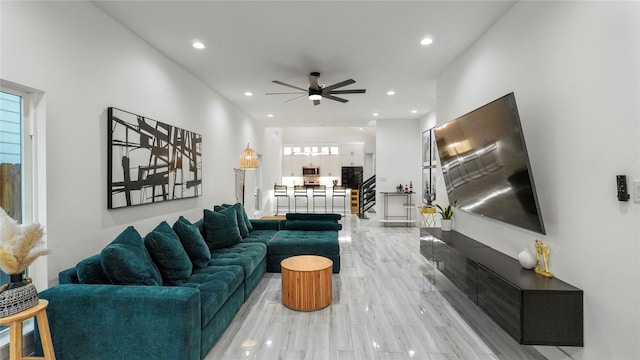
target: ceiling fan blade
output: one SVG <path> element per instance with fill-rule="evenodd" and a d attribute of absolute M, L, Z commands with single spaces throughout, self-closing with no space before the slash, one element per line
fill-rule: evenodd
<path fill-rule="evenodd" d="M 273 95 L 290 94 L 306 94 L 306 92 L 303 93 L 299 92 L 276 92 L 274 93 L 267 93 L 264 95 Z"/>
<path fill-rule="evenodd" d="M 348 102 L 348 100 L 346 99 L 341 98 L 327 94 L 323 94 L 322 97 L 325 98 L 337 101 L 344 103 Z"/>
<path fill-rule="evenodd" d="M 320 73 L 312 73 L 308 76 L 310 87 L 310 88 L 315 90 L 319 90 L 318 80 L 319 74 Z"/>
<path fill-rule="evenodd" d="M 320 100 L 313 100 L 314 107 L 316 105 L 318 105 L 320 104 Z"/>
<path fill-rule="evenodd" d="M 307 96 L 306 93 L 298 96 L 285 101 L 282 103 L 285 103 L 298 99 L 302 97 Z"/>
<path fill-rule="evenodd" d="M 330 94 L 350 94 L 365 93 L 366 91 L 366 89 L 355 89 L 351 90 L 335 90 L 330 92 Z"/>
<path fill-rule="evenodd" d="M 277 84 L 289 87 L 303 91 L 307 92 L 307 89 L 302 88 L 292 85 L 281 82 L 282 81 L 273 80 L 272 82 Z"/>
<path fill-rule="evenodd" d="M 334 89 L 349 85 L 355 83 L 355 80 L 351 79 L 349 79 L 344 81 L 328 86 L 323 88 L 323 92 L 327 92 L 328 93 L 332 91 Z"/>

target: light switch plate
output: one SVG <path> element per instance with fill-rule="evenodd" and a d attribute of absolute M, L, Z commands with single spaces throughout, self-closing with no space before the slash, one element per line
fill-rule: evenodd
<path fill-rule="evenodd" d="M 637 203 L 640 203 L 640 180 L 633 180 L 633 201 Z"/>

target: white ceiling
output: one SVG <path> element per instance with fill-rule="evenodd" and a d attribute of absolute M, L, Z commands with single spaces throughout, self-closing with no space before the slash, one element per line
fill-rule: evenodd
<path fill-rule="evenodd" d="M 257 120 L 267 126 L 348 126 L 363 127 L 377 119 L 400 119 L 419 118 L 436 108 L 435 78 L 513 5 L 514 1 L 92 1 L 95 5 Z M 366 94 L 338 95 L 349 100 L 347 104 L 325 99 L 316 107 L 305 97 L 284 103 L 296 95 L 264 95 L 268 92 L 297 91 L 271 82 L 277 80 L 303 88 L 308 88 L 308 74 L 313 71 L 321 72 L 320 83 L 329 85 L 351 78 L 357 82 L 340 90 L 366 88 Z M 195 50 L 191 44 L 195 38 L 207 45 L 203 50 Z M 432 37 L 433 44 L 425 46 L 418 44 L 423 37 Z M 389 90 L 397 92 L 392 96 L 386 95 Z M 254 94 L 250 97 L 243 95 L 248 91 Z"/>

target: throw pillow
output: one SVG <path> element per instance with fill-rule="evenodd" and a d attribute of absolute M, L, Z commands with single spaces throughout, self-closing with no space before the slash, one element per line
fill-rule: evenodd
<path fill-rule="evenodd" d="M 239 243 L 242 239 L 238 227 L 236 212 L 233 208 L 227 208 L 216 212 L 211 211 L 207 209 L 204 210 L 204 223 L 207 236 L 205 240 L 210 249 L 211 250 L 223 248 Z"/>
<path fill-rule="evenodd" d="M 151 285 L 158 286 L 162 285 L 162 277 L 157 267 L 151 258 L 147 251 L 141 236 L 133 226 L 129 226 L 101 251 L 100 258 L 103 270 L 112 283 L 118 285 Z"/>
<path fill-rule="evenodd" d="M 209 263 L 211 256 L 210 251 L 204 239 L 197 226 L 191 223 L 184 217 L 180 216 L 179 218 L 173 226 L 173 230 L 175 231 L 193 264 L 194 269 L 200 269 L 206 267 Z"/>
<path fill-rule="evenodd" d="M 242 204 L 238 203 L 236 205 L 240 208 L 239 212 L 241 215 L 247 228 L 249 233 L 253 231 L 254 230 L 251 222 L 247 215 L 246 210 Z"/>
<path fill-rule="evenodd" d="M 179 238 L 167 222 L 163 221 L 151 232 L 145 236 L 144 242 L 152 258 L 158 267 L 165 284 L 174 285 L 178 285 L 187 281 L 192 274 L 193 266 L 191 261 Z"/>
<path fill-rule="evenodd" d="M 110 280 L 103 270 L 100 257 L 100 254 L 96 254 L 79 262 L 76 266 L 76 270 L 79 281 L 82 284 L 111 284 Z"/>
<path fill-rule="evenodd" d="M 246 214 L 243 207 L 241 203 L 237 203 L 233 205 L 228 204 L 216 205 L 214 207 L 214 211 L 218 212 L 225 209 L 229 208 L 233 208 L 235 210 L 238 224 L 239 231 L 242 238 L 246 238 L 249 234 L 249 230 L 246 224 L 243 214 Z"/>

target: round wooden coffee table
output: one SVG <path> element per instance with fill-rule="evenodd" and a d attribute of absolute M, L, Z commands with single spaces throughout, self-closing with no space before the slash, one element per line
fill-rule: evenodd
<path fill-rule="evenodd" d="M 282 282 L 282 303 L 287 307 L 294 310 L 305 311 L 312 311 L 321 309 L 330 305 L 332 298 L 332 268 L 333 264 L 332 260 L 320 256 L 308 255 L 289 257 L 281 262 Z"/>

